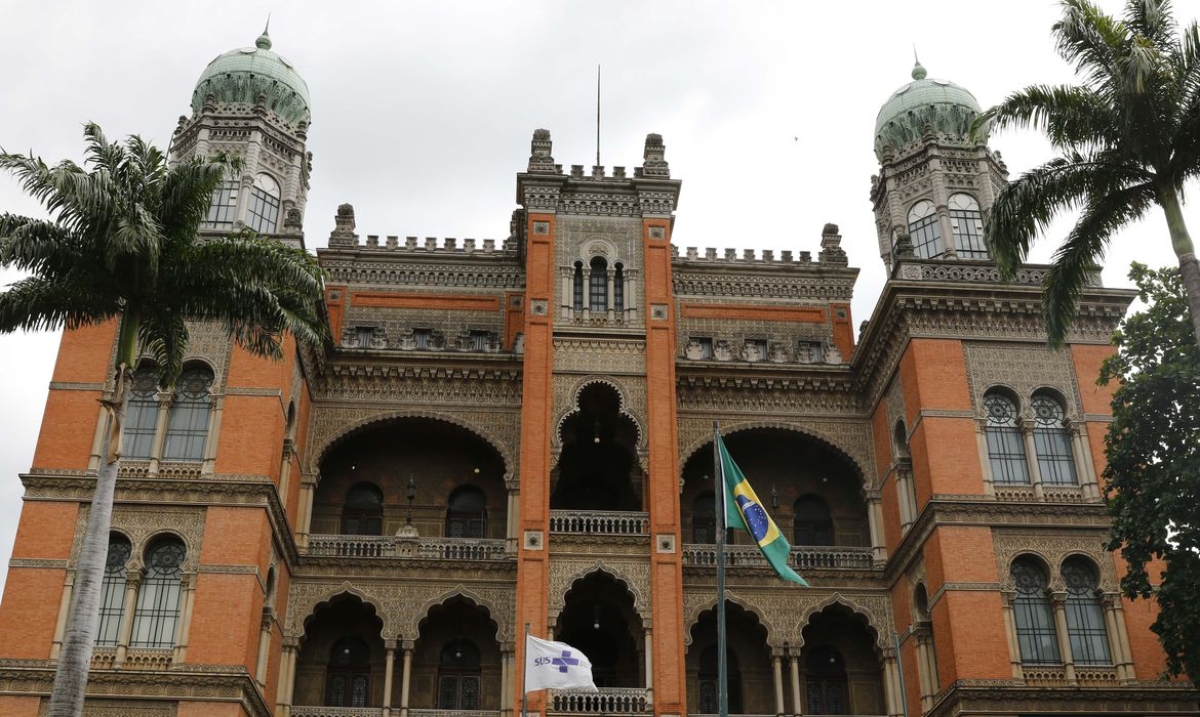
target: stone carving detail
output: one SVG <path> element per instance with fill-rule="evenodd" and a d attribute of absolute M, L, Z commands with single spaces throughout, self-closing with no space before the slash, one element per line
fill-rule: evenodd
<path fill-rule="evenodd" d="M 425 418 L 442 421 L 464 428 L 477 435 L 498 451 L 504 461 L 506 474 L 517 475 L 517 456 L 519 452 L 519 413 L 508 411 L 462 411 L 425 409 L 418 407 L 399 411 L 381 407 L 352 408 L 315 406 L 309 427 L 307 466 L 310 473 L 319 473 L 321 459 L 338 439 L 370 424 L 397 418 Z"/>
<path fill-rule="evenodd" d="M 841 605 L 864 617 L 875 635 L 877 649 L 884 650 L 890 647 L 893 621 L 890 601 L 886 593 L 844 593 L 840 591 L 831 592 L 814 589 L 799 591 L 786 588 L 760 588 L 742 587 L 727 590 L 727 599 L 755 615 L 767 630 L 767 644 L 774 648 L 782 648 L 785 643 L 796 650 L 804 644 L 802 633 L 814 615 L 834 605 Z M 706 590 L 685 590 L 684 606 L 685 644 L 690 645 L 692 641 L 691 629 L 698 621 L 702 612 L 714 609 L 715 601 L 712 591 Z"/>
<path fill-rule="evenodd" d="M 114 505 L 112 516 L 112 531 L 121 533 L 129 539 L 132 547 L 130 570 L 140 570 L 143 566 L 143 558 L 150 543 L 155 537 L 166 534 L 176 535 L 184 541 L 186 552 L 182 568 L 184 572 L 193 573 L 198 569 L 204 529 L 206 512 L 203 507 L 189 508 L 185 507 L 161 506 L 121 505 Z M 79 511 L 68 567 L 73 570 L 77 563 L 88 516 L 88 508 Z"/>
<path fill-rule="evenodd" d="M 603 374 L 626 373 L 645 374 L 645 342 L 641 340 L 632 341 L 597 339 L 554 339 L 554 363 L 555 371 L 570 371 Z"/>
<path fill-rule="evenodd" d="M 521 400 L 521 387 L 516 370 L 483 370 L 382 366 L 378 364 L 360 364 L 340 361 L 326 367 L 326 372 L 314 378 L 310 385 L 314 398 L 322 402 L 343 401 L 361 404 L 378 404 L 382 406 L 394 406 L 397 402 L 445 406 L 518 408 Z"/>
<path fill-rule="evenodd" d="M 597 571 L 603 572 L 624 583 L 633 599 L 633 606 L 645 625 L 651 622 L 649 562 L 643 557 L 607 557 L 600 559 L 556 556 L 550 561 L 548 621 L 553 624 L 565 606 L 566 595 L 576 582 Z"/>
<path fill-rule="evenodd" d="M 1068 416 L 1074 419 L 1082 418 L 1077 381 L 1070 353 L 1066 351 L 1053 351 L 1042 345 L 1004 345 L 985 343 L 965 342 L 963 346 L 967 369 L 967 376 L 974 404 L 982 417 L 982 399 L 985 392 L 993 386 L 1003 385 L 1013 390 L 1020 399 L 1022 414 L 1029 417 L 1029 398 L 1037 388 L 1047 387 L 1054 389 L 1066 398 Z"/>
<path fill-rule="evenodd" d="M 1099 589 L 1104 592 L 1116 592 L 1119 586 L 1112 554 L 1102 549 L 1107 537 L 1106 531 L 1031 531 L 996 529 L 993 534 L 998 573 L 1002 590 L 1016 590 L 1010 572 L 1010 566 L 1013 559 L 1022 554 L 1032 554 L 1043 560 L 1048 568 L 1050 588 L 1056 591 L 1064 590 L 1065 586 L 1061 574 L 1062 561 L 1073 555 L 1085 556 L 1099 568 Z"/>
<path fill-rule="evenodd" d="M 459 262 L 431 263 L 413 260 L 411 256 L 398 253 L 395 257 L 372 254 L 369 260 L 361 258 L 347 259 L 330 256 L 322 259 L 322 265 L 332 281 L 363 285 L 394 285 L 443 290 L 447 288 L 518 289 L 524 287 L 524 274 L 513 251 L 510 262 L 505 255 L 491 257 L 485 262 L 474 260 L 464 254 Z"/>
<path fill-rule="evenodd" d="M 140 700 L 102 699 L 90 698 L 85 703 L 85 714 L 89 717 L 175 717 L 177 712 L 175 703 L 155 702 L 148 702 Z M 43 700 L 39 709 L 39 717 L 46 717 L 49 713 L 49 700 Z"/>
<path fill-rule="evenodd" d="M 874 476 L 871 428 L 868 422 L 828 421 L 816 421 L 798 417 L 780 417 L 770 419 L 729 419 L 722 422 L 721 427 L 722 435 L 727 436 L 732 433 L 757 428 L 777 428 L 793 431 L 819 439 L 847 457 L 857 468 L 861 477 Z M 679 417 L 678 432 L 680 444 L 680 471 L 690 456 L 712 440 L 712 417 Z"/>
<path fill-rule="evenodd" d="M 729 267 L 729 273 L 715 274 L 708 272 L 694 272 L 682 266 L 680 260 L 676 258 L 673 268 L 673 283 L 675 295 L 679 297 L 728 297 L 766 299 L 807 299 L 849 301 L 852 297 L 854 277 L 830 276 L 828 268 L 814 265 L 812 276 L 806 276 L 797 271 L 786 277 L 756 275 L 752 266 L 747 266 L 744 273 L 733 273 L 734 267 Z"/>
<path fill-rule="evenodd" d="M 306 623 L 321 605 L 340 595 L 354 596 L 373 608 L 383 623 L 381 633 L 383 639 L 416 639 L 419 635 L 419 627 L 431 608 L 461 595 L 487 611 L 491 620 L 497 624 L 497 641 L 510 644 L 514 639 L 515 593 L 512 585 L 467 585 L 451 582 L 372 583 L 359 585 L 346 581 L 302 581 L 292 582 L 289 591 L 285 635 L 294 638 L 303 638 Z"/>

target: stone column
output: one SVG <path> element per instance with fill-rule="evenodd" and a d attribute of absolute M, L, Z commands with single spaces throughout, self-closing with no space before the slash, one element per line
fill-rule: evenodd
<path fill-rule="evenodd" d="M 389 717 L 392 698 L 394 671 L 396 640 L 385 640 L 385 663 L 384 686 L 382 708 L 382 717 Z"/>
<path fill-rule="evenodd" d="M 299 650 L 298 638 L 285 637 L 283 643 L 277 692 L 277 700 L 275 713 L 276 717 L 289 717 L 292 704 L 295 683 L 296 661 Z"/>
<path fill-rule="evenodd" d="M 411 681 L 411 668 L 414 645 L 414 641 L 410 640 L 402 640 L 400 644 L 403 654 L 401 692 L 400 717 L 408 717 L 409 713 L 409 701 Z"/>
<path fill-rule="evenodd" d="M 994 483 L 986 437 L 986 433 L 987 419 L 975 419 L 975 428 L 978 454 L 980 458 L 981 468 L 981 472 L 984 488 L 984 493 L 990 496 L 994 496 L 995 492 Z"/>
<path fill-rule="evenodd" d="M 573 301 L 572 270 L 569 268 L 560 268 L 561 284 L 561 317 L 564 319 L 570 319 L 573 311 Z"/>
<path fill-rule="evenodd" d="M 801 687 L 799 673 L 799 657 L 798 650 L 789 655 L 790 678 L 792 702 L 792 714 L 798 717 L 803 713 L 803 708 L 801 698 Z"/>
<path fill-rule="evenodd" d="M 118 633 L 117 644 L 114 661 L 114 668 L 120 668 L 126 659 L 129 645 L 131 639 L 136 607 L 137 597 L 141 580 L 143 576 L 142 572 L 138 570 L 127 574 L 123 607 L 122 620 Z"/>
<path fill-rule="evenodd" d="M 506 643 L 501 649 L 501 682 L 500 713 L 501 717 L 511 717 L 513 713 L 513 681 L 515 677 L 513 673 L 513 652 L 511 644 Z"/>
<path fill-rule="evenodd" d="M 1088 449 L 1084 425 L 1080 422 L 1070 421 L 1067 427 L 1071 443 L 1076 475 L 1080 485 L 1083 498 L 1090 501 L 1096 501 L 1101 499 L 1101 493 L 1096 475 L 1090 461 L 1090 453 Z"/>
<path fill-rule="evenodd" d="M 1112 663 L 1116 668 L 1118 680 L 1124 683 L 1130 679 L 1125 661 L 1116 623 L 1113 604 L 1113 595 L 1105 594 L 1102 599 L 1105 623 Z"/>
<path fill-rule="evenodd" d="M 518 517 L 520 497 L 518 483 L 509 476 L 505 476 L 507 491 L 506 529 L 505 533 L 506 541 L 505 549 L 507 553 L 516 554 L 518 547 L 517 535 L 518 531 Z"/>
<path fill-rule="evenodd" d="M 614 289 L 615 285 L 614 276 L 614 271 L 611 267 L 606 271 L 607 279 L 607 294 L 606 298 L 607 308 L 607 317 L 610 322 L 615 318 L 615 296 Z"/>
<path fill-rule="evenodd" d="M 297 540 L 297 547 L 305 551 L 308 545 L 311 526 L 312 509 L 317 479 L 316 475 L 308 474 L 302 476 L 300 497 L 298 509 L 297 524 L 298 531 Z"/>
<path fill-rule="evenodd" d="M 108 413 L 104 410 L 99 410 L 98 415 L 87 467 L 88 471 L 97 471 L 101 464 L 101 454 L 103 437 L 108 430 Z M 112 392 L 105 392 L 102 397 L 107 400 L 112 398 Z"/>
<path fill-rule="evenodd" d="M 1061 657 L 1064 665 L 1067 683 L 1072 686 L 1077 685 L 1077 681 L 1065 614 L 1066 592 L 1053 592 L 1051 596 L 1053 607 L 1057 639 Z"/>
<path fill-rule="evenodd" d="M 902 533 L 907 532 L 915 520 L 915 501 L 913 497 L 912 477 L 910 468 L 905 465 L 898 464 L 895 470 L 895 478 L 897 490 L 897 498 L 900 511 Z"/>
<path fill-rule="evenodd" d="M 868 519 L 873 561 L 878 564 L 886 563 L 887 558 L 887 551 L 883 525 L 883 516 L 881 492 L 877 490 L 864 490 L 863 494 L 868 504 Z"/>
<path fill-rule="evenodd" d="M 172 660 L 173 665 L 181 664 L 186 661 L 187 650 L 190 631 L 190 624 L 194 606 L 196 574 L 186 574 L 181 577 L 181 585 L 183 596 L 179 622 L 176 628 L 176 643 Z"/>
<path fill-rule="evenodd" d="M 933 704 L 933 700 L 936 689 L 936 679 L 930 671 L 931 661 L 928 654 L 930 634 L 926 628 L 920 628 L 912 633 L 915 642 L 919 689 L 920 689 L 920 699 L 922 712 L 928 712 Z"/>
<path fill-rule="evenodd" d="M 155 432 L 152 440 L 148 470 L 149 477 L 157 477 L 164 448 L 167 430 L 169 423 L 169 413 L 171 404 L 173 400 L 173 393 L 161 391 L 157 395 L 157 407 L 155 425 Z"/>
<path fill-rule="evenodd" d="M 1112 599 L 1113 617 L 1116 629 L 1116 640 L 1120 647 L 1121 658 L 1126 668 L 1127 680 L 1132 681 L 1137 680 L 1136 670 L 1134 664 L 1123 609 L 1123 604 L 1120 596 L 1114 594 Z"/>
<path fill-rule="evenodd" d="M 224 397 L 223 395 L 212 396 L 213 404 L 213 409 L 210 415 L 210 420 L 207 438 L 205 445 L 204 457 L 201 471 L 202 475 L 213 475 L 219 439 Z"/>
<path fill-rule="evenodd" d="M 50 654 L 50 661 L 56 662 L 61 651 L 62 642 L 65 635 L 65 627 L 70 609 L 73 593 L 74 572 L 69 570 L 64 581 L 60 603 L 60 607 Z M 125 613 L 126 620 L 132 617 L 129 613 Z"/>
<path fill-rule="evenodd" d="M 268 662 L 274 619 L 274 610 L 269 606 L 263 608 L 257 661 L 255 675 L 256 680 L 264 689 L 267 682 Z"/>
<path fill-rule="evenodd" d="M 653 690 L 654 686 L 653 673 L 653 647 L 652 632 L 650 627 L 644 627 L 644 661 L 646 693 L 647 703 L 653 705 Z"/>
<path fill-rule="evenodd" d="M 290 438 L 285 438 L 283 445 L 279 475 L 278 487 L 277 489 L 282 508 L 286 512 L 288 501 L 288 496 L 290 489 L 290 478 L 292 459 L 295 450 L 294 441 Z"/>
<path fill-rule="evenodd" d="M 885 701 L 888 717 L 901 717 L 905 712 L 905 704 L 906 696 L 903 690 L 899 677 L 898 657 L 894 649 L 889 648 L 884 651 Z"/>
<path fill-rule="evenodd" d="M 1044 492 L 1033 434 L 1035 423 L 1031 420 L 1021 420 L 1020 430 L 1023 438 L 1026 455 L 1026 460 L 1032 486 L 1034 497 L 1039 500 L 1043 498 Z"/>
<path fill-rule="evenodd" d="M 1019 644 L 1017 637 L 1013 602 L 1016 596 L 1015 592 L 1007 591 L 1002 594 L 1002 609 L 1013 677 L 1014 679 L 1023 681 L 1024 677 Z"/>
<path fill-rule="evenodd" d="M 773 648 L 772 655 L 773 683 L 774 687 L 775 709 L 775 713 L 777 717 L 781 717 L 785 714 L 783 681 L 782 674 L 782 660 L 781 651 Z"/>

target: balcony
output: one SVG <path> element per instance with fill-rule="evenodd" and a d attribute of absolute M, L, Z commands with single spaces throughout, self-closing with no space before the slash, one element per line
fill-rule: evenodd
<path fill-rule="evenodd" d="M 552 534 L 634 536 L 648 536 L 649 521 L 647 512 L 619 511 L 586 511 L 552 510 L 550 517 L 550 530 Z"/>
<path fill-rule="evenodd" d="M 787 563 L 798 571 L 827 569 L 868 570 L 874 567 L 872 547 L 829 547 L 799 546 L 792 549 Z M 758 546 L 726 545 L 725 550 L 725 562 L 728 567 L 769 567 Z M 684 544 L 682 553 L 684 566 L 716 566 L 716 550 L 713 544 Z"/>
<path fill-rule="evenodd" d="M 564 714 L 640 714 L 652 711 L 652 705 L 645 688 L 600 688 L 599 692 L 576 690 L 553 690 L 548 712 Z"/>
<path fill-rule="evenodd" d="M 428 538 L 414 538 L 390 536 L 326 535 L 310 535 L 307 554 L 314 556 L 367 558 L 410 558 L 446 561 L 481 561 L 504 560 L 510 557 L 505 551 L 506 540 L 500 539 Z"/>

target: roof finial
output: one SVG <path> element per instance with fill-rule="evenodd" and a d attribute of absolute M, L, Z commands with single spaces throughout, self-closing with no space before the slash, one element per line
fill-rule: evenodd
<path fill-rule="evenodd" d="M 914 42 L 913 46 L 914 62 L 914 67 L 912 71 L 912 78 L 915 80 L 923 80 L 927 75 L 927 70 L 920 64 L 916 48 Z"/>
<path fill-rule="evenodd" d="M 270 13 L 269 12 L 263 33 L 258 37 L 255 44 L 259 49 L 268 50 L 272 48 L 272 43 L 269 34 Z"/>

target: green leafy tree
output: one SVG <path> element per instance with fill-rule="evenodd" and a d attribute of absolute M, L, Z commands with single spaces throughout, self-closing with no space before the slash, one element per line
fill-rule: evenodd
<path fill-rule="evenodd" d="M 65 160 L 52 167 L 35 157 L 0 152 L 0 168 L 10 171 L 49 212 L 50 220 L 0 214 L 0 265 L 29 273 L 0 294 L 0 332 L 81 327 L 114 321 L 119 323 L 113 394 L 105 403 L 110 429 L 104 433 L 102 459 L 77 568 L 70 619 L 65 631 L 50 704 L 51 717 L 76 717 L 81 714 L 92 649 L 99 619 L 99 604 L 120 455 L 121 428 L 129 398 L 127 387 L 135 362 L 147 351 L 154 357 L 160 388 L 171 389 L 180 374 L 189 336 L 187 321 L 223 321 L 237 344 L 257 355 L 281 358 L 288 332 L 303 344 L 318 345 L 327 333 L 318 310 L 323 278 L 315 260 L 305 252 L 252 234 L 212 239 L 197 238 L 213 192 L 237 164 L 196 158 L 171 165 L 161 151 L 133 135 L 123 143 L 109 142 L 97 125 L 85 125 L 86 167 Z"/>
<path fill-rule="evenodd" d="M 1124 594 L 1132 598 L 1156 598 L 1160 610 L 1153 626 L 1167 655 L 1167 670 L 1174 675 L 1187 674 L 1192 681 L 1200 685 L 1200 349 L 1191 329 L 1191 313 L 1178 271 L 1170 269 L 1155 271 L 1136 263 L 1129 274 L 1149 308 L 1127 318 L 1115 337 L 1119 352 L 1103 363 L 1099 383 L 1122 382 L 1112 400 L 1113 420 L 1106 438 L 1107 466 L 1103 475 L 1107 482 L 1112 525 L 1108 550 L 1120 550 L 1130 569 L 1120 585 Z"/>
<path fill-rule="evenodd" d="M 1121 21 L 1102 12 L 1087 0 L 1064 0 L 1062 19 L 1052 27 L 1057 53 L 1074 66 L 1083 84 L 1058 86 L 1036 85 L 1020 90 L 981 115 L 972 126 L 973 136 L 980 137 L 986 128 L 1031 127 L 1044 132 L 1060 156 L 1023 174 L 1000 192 L 987 218 L 985 233 L 991 251 L 1003 272 L 1010 277 L 1027 255 L 1033 241 L 1062 210 L 1080 210 L 1079 219 L 1056 252 L 1044 285 L 1043 311 L 1051 345 L 1061 345 L 1077 311 L 1077 303 L 1089 275 L 1102 260 L 1110 240 L 1122 228 L 1146 215 L 1157 204 L 1164 213 L 1192 310 L 1194 333 L 1200 341 L 1200 269 L 1180 205 L 1185 182 L 1200 175 L 1200 32 L 1195 21 L 1178 33 L 1169 0 L 1128 0 Z"/>

